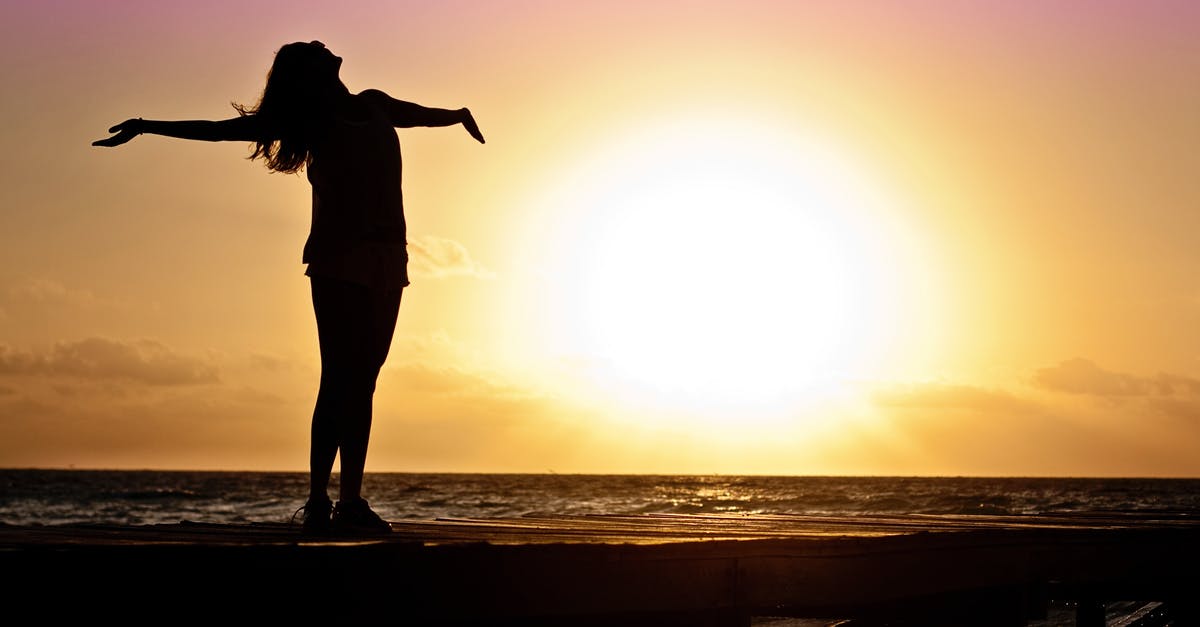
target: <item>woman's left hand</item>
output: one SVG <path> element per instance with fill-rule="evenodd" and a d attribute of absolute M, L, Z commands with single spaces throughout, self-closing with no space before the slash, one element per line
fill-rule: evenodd
<path fill-rule="evenodd" d="M 142 121 L 140 118 L 127 120 L 110 128 L 108 132 L 116 134 L 112 137 L 92 142 L 92 146 L 111 147 L 115 147 L 126 143 L 142 133 Z"/>

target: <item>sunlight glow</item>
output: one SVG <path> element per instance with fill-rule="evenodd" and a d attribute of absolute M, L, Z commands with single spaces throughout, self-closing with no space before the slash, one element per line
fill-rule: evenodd
<path fill-rule="evenodd" d="M 714 125 L 682 120 L 632 135 L 595 154 L 571 197 L 573 220 L 564 220 L 556 262 L 561 271 L 549 297 L 556 310 L 557 329 L 545 329 L 560 350 L 566 348 L 588 362 L 589 376 L 600 381 L 610 399 L 614 392 L 674 409 L 718 413 L 777 412 L 815 401 L 841 382 L 860 376 L 890 333 L 895 294 L 886 239 L 889 235 L 879 218 L 877 192 L 859 176 L 851 164 L 824 144 L 776 134 L 751 125 Z"/>

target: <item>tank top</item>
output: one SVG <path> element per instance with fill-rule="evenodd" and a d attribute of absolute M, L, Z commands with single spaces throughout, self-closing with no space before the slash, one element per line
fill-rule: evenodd
<path fill-rule="evenodd" d="M 308 266 L 305 274 L 331 277 L 380 289 L 398 289 L 409 285 L 407 273 L 406 228 L 401 187 L 402 163 L 398 136 L 387 115 L 368 98 L 356 94 L 355 99 L 361 111 L 361 118 L 335 117 L 327 135 L 314 143 L 306 173 L 312 188 L 312 219 L 310 232 L 304 247 L 302 259 Z"/>

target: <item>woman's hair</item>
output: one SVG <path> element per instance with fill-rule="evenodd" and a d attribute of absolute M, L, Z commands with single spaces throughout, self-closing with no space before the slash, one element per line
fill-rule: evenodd
<path fill-rule="evenodd" d="M 336 71 L 322 67 L 320 54 L 324 47 L 317 43 L 296 42 L 282 46 L 276 54 L 261 97 L 253 108 L 234 103 L 234 108 L 242 115 L 255 115 L 261 118 L 265 128 L 270 129 L 268 137 L 257 140 L 251 159 L 263 158 L 269 170 L 285 173 L 296 173 L 309 163 L 313 144 L 319 132 L 327 126 L 332 114 L 332 102 L 338 83 Z"/>

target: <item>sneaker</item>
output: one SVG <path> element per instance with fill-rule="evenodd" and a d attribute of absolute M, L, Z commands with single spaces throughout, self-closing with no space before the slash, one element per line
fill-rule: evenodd
<path fill-rule="evenodd" d="M 353 535 L 382 535 L 392 533 L 391 525 L 376 514 L 369 506 L 366 500 L 360 498 L 352 501 L 339 501 L 333 511 L 331 521 L 332 532 L 336 534 Z"/>
<path fill-rule="evenodd" d="M 293 514 L 293 521 L 303 510 L 302 531 L 305 535 L 327 535 L 330 531 L 331 523 L 332 503 L 328 498 L 322 499 L 310 499 Z"/>

